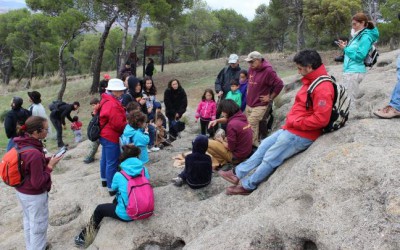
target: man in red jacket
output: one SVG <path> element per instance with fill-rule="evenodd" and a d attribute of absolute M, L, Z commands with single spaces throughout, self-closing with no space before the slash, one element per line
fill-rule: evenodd
<path fill-rule="evenodd" d="M 320 83 L 311 94 L 312 103 L 311 107 L 306 110 L 307 90 L 311 83 L 317 78 L 322 75 L 327 75 L 327 72 L 322 62 L 320 55 L 314 50 L 303 50 L 297 54 L 294 58 L 298 71 L 303 77 L 301 80 L 303 84 L 295 97 L 295 101 L 291 109 L 287 115 L 285 125 L 279 130 L 262 141 L 256 152 L 247 160 L 236 167 L 235 171 L 219 171 L 219 174 L 226 180 L 234 184 L 234 186 L 228 187 L 226 191 L 227 195 L 245 195 L 249 194 L 278 167 L 287 159 L 296 154 L 307 149 L 322 133 L 322 129 L 328 125 L 332 109 L 334 97 L 334 89 L 332 83 L 328 81 Z M 251 175 L 247 175 L 254 169 L 256 169 Z M 240 180 L 241 185 L 238 185 Z"/>
<path fill-rule="evenodd" d="M 283 87 L 283 81 L 279 78 L 269 62 L 263 58 L 259 52 L 253 50 L 245 60 L 249 63 L 249 69 L 248 74 L 249 78 L 246 99 L 246 106 L 245 110 L 247 118 L 253 130 L 253 146 L 258 147 L 259 143 L 259 124 L 267 111 L 268 107 L 273 101 L 275 97 L 279 94 Z"/>

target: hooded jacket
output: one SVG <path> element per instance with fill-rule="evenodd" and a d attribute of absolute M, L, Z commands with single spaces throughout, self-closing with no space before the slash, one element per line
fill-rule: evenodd
<path fill-rule="evenodd" d="M 111 188 L 112 190 L 117 191 L 117 201 L 118 203 L 115 211 L 119 218 L 128 221 L 132 220 L 127 214 L 125 205 L 129 204 L 128 203 L 128 194 L 127 190 L 128 186 L 128 180 L 118 171 L 114 176 L 112 181 Z M 127 159 L 120 164 L 121 169 L 125 171 L 128 175 L 133 177 L 139 175 L 144 168 L 145 176 L 149 180 L 150 178 L 147 168 L 143 166 L 142 161 L 137 158 L 131 158 Z"/>
<path fill-rule="evenodd" d="M 225 97 L 225 95 L 230 91 L 231 81 L 233 80 L 237 80 L 235 81 L 239 82 L 240 74 L 241 69 L 239 65 L 235 68 L 233 68 L 229 65 L 228 65 L 221 70 L 218 75 L 215 82 L 215 90 L 218 95 L 218 91 L 223 91 Z"/>
<path fill-rule="evenodd" d="M 115 143 L 119 143 L 119 138 L 122 134 L 126 125 L 126 118 L 125 111 L 122 105 L 116 98 L 109 94 L 101 94 L 100 108 L 101 106 L 99 119 L 100 123 L 100 128 L 102 128 L 100 134 L 101 137 L 106 139 L 111 142 Z"/>
<path fill-rule="evenodd" d="M 334 89 L 332 83 L 328 81 L 323 82 L 315 88 L 311 95 L 312 105 L 308 110 L 306 109 L 307 91 L 308 88 L 313 81 L 320 76 L 328 74 L 323 64 L 320 67 L 303 77 L 300 81 L 304 84 L 297 93 L 295 98 L 295 102 L 286 117 L 286 123 L 282 128 L 298 136 L 314 141 L 322 134 L 322 129 L 329 123 L 334 97 Z"/>
<path fill-rule="evenodd" d="M 243 82 L 240 82 L 240 86 L 239 89 L 242 95 L 241 109 L 242 113 L 245 109 L 246 105 L 247 87 L 248 85 L 248 80 L 247 80 Z"/>
<path fill-rule="evenodd" d="M 132 144 L 140 148 L 141 152 L 139 158 L 145 165 L 149 160 L 147 146 L 149 143 L 149 135 L 144 133 L 142 129 L 135 129 L 128 124 L 127 124 L 125 128 L 121 137 L 121 145 Z"/>
<path fill-rule="evenodd" d="M 228 145 L 229 151 L 231 151 L 234 157 L 241 160 L 247 158 L 250 154 L 252 150 L 252 137 L 253 133 L 250 125 L 247 120 L 246 116 L 240 111 L 228 118 L 227 127 L 227 136 L 226 134 Z"/>
<path fill-rule="evenodd" d="M 207 186 L 211 182 L 212 174 L 212 161 L 210 156 L 206 154 L 208 146 L 208 138 L 203 135 L 198 135 L 192 144 L 193 146 L 192 153 L 186 156 L 185 161 L 185 168 L 183 172 L 179 176 L 186 181 L 189 186 L 193 189 L 201 188 Z"/>
<path fill-rule="evenodd" d="M 262 62 L 261 67 L 256 69 L 249 68 L 248 74 L 249 78 L 248 82 L 247 91 L 246 101 L 247 105 L 253 108 L 260 106 L 266 106 L 269 104 L 260 101 L 260 95 L 267 95 L 275 93 L 275 96 L 279 95 L 283 87 L 283 81 L 279 78 L 269 62 L 264 59 Z"/>
<path fill-rule="evenodd" d="M 8 138 L 13 138 L 17 136 L 17 125 L 23 125 L 29 116 L 31 116 L 31 112 L 21 107 L 22 108 L 13 109 L 8 112 L 5 119 L 4 124 L 6 134 Z"/>
<path fill-rule="evenodd" d="M 54 118 L 61 121 L 62 125 L 65 125 L 65 118 L 66 118 L 71 122 L 73 122 L 73 120 L 71 116 L 71 113 L 74 109 L 74 105 L 72 104 L 63 104 L 65 105 L 60 105 L 57 110 L 53 110 L 50 115 L 50 117 Z"/>
<path fill-rule="evenodd" d="M 175 114 L 178 113 L 180 118 L 186 112 L 187 104 L 187 96 L 185 91 L 180 85 L 176 91 L 172 88 L 167 88 L 164 93 L 164 102 L 166 109 L 166 115 L 170 120 L 174 120 L 175 118 Z"/>
<path fill-rule="evenodd" d="M 216 118 L 216 102 L 213 100 L 202 100 L 198 105 L 195 116 L 196 119 L 200 118 L 203 119 L 215 120 Z"/>
<path fill-rule="evenodd" d="M 344 73 L 366 73 L 366 68 L 364 64 L 364 60 L 366 57 L 373 44 L 378 40 L 379 36 L 379 32 L 376 27 L 372 29 L 366 28 L 362 30 L 356 35 L 355 35 L 353 39 L 349 41 L 348 45 L 344 49 L 344 56 L 345 54 L 343 68 Z"/>
<path fill-rule="evenodd" d="M 52 170 L 48 167 L 48 163 L 51 158 L 46 158 L 43 152 L 43 145 L 41 141 L 32 137 L 27 134 L 23 136 L 14 138 L 14 141 L 20 149 L 21 147 L 31 146 L 35 149 L 25 151 L 21 154 L 21 158 L 23 162 L 23 167 L 25 175 L 25 179 L 22 185 L 16 188 L 18 192 L 30 195 L 36 195 L 41 194 L 47 191 L 48 192 L 50 191 L 52 182 L 50 173 L 51 174 Z"/>

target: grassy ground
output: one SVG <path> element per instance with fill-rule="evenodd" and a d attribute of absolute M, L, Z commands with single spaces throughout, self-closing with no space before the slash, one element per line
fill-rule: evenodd
<path fill-rule="evenodd" d="M 158 73 L 153 77 L 158 90 L 157 100 L 163 100 L 163 94 L 170 79 L 178 79 L 181 83 L 188 95 L 189 106 L 193 108 L 197 105 L 202 95 L 205 88 L 209 88 L 214 89 L 214 82 L 217 75 L 226 63 L 226 59 L 214 59 L 216 60 L 190 62 L 186 63 L 172 64 L 165 65 L 164 72 L 161 72 L 161 65 L 156 65 Z M 28 91 L 37 90 L 42 94 L 42 104 L 47 108 L 49 103 L 56 99 L 57 94 L 60 88 L 57 77 L 51 77 L 43 79 L 34 79 L 31 89 L 22 89 L 24 84 L 22 81 L 19 86 L 12 83 L 8 86 L 2 86 L 0 89 L 0 114 L 7 112 L 10 108 L 10 102 L 13 96 L 21 96 L 24 100 L 24 107 L 27 108 L 30 104 L 27 94 Z M 69 103 L 76 101 L 81 102 L 81 107 L 78 115 L 83 123 L 83 130 L 84 138 L 86 138 L 86 127 L 90 119 L 90 100 L 98 95 L 90 95 L 89 92 L 92 78 L 86 75 L 84 76 L 73 76 L 69 78 L 63 100 Z M 280 77 L 297 74 L 292 61 L 293 54 L 274 53 L 266 55 Z M 67 120 L 67 128 L 64 132 L 64 142 L 73 147 L 73 134 L 69 127 L 70 123 Z M 0 135 L 0 155 L 4 154 L 4 151 L 8 142 L 4 130 L 3 122 L 0 127 L 3 132 Z M 56 152 L 56 143 L 55 139 L 49 138 L 46 143 L 48 149 L 52 152 Z M 328 60 L 333 57 L 335 52 L 327 52 L 321 55 Z M 247 69 L 248 65 L 242 60 L 246 57 L 241 55 L 241 67 Z M 113 77 L 116 72 L 107 72 Z M 142 68 L 138 67 L 137 72 L 142 72 Z M 75 115 L 74 111 L 71 115 Z"/>

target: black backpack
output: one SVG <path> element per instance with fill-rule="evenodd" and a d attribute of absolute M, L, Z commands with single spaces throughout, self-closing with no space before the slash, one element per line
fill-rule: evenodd
<path fill-rule="evenodd" d="M 50 111 L 58 111 L 60 106 L 68 104 L 62 101 L 56 100 L 57 101 L 52 101 L 54 102 L 50 103 L 48 107 Z"/>
<path fill-rule="evenodd" d="M 97 112 L 92 118 L 89 123 L 87 129 L 87 135 L 89 140 L 95 142 L 93 141 L 97 141 L 100 137 L 100 133 L 102 128 L 100 126 L 100 117 L 99 119 L 101 107 L 101 105 L 99 109 Z M 104 106 L 104 103 L 103 104 Z"/>

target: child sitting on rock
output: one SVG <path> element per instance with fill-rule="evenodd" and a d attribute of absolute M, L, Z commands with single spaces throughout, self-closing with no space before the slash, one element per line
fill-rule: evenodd
<path fill-rule="evenodd" d="M 165 122 L 166 124 L 166 119 L 164 115 L 160 112 L 158 113 L 156 113 L 156 118 L 154 126 L 156 130 L 156 143 L 155 145 L 161 149 L 165 147 L 166 146 L 170 146 L 171 144 L 172 143 L 168 142 L 166 138 L 167 132 L 164 126 Z"/>
<path fill-rule="evenodd" d="M 208 146 L 208 137 L 204 135 L 198 135 L 192 143 L 192 153 L 186 156 L 185 161 L 185 167 L 183 171 L 177 177 L 172 179 L 173 184 L 179 187 L 186 183 L 193 189 L 198 189 L 207 186 L 211 182 L 212 174 L 212 161 L 210 156 L 206 154 Z"/>
<path fill-rule="evenodd" d="M 113 203 L 107 203 L 98 205 L 93 214 L 88 225 L 75 237 L 75 244 L 78 246 L 86 246 L 91 242 L 87 242 L 89 232 L 90 233 L 95 233 L 98 231 L 101 222 L 104 217 L 109 217 L 126 222 L 133 221 L 126 212 L 125 204 L 128 204 L 128 194 L 127 190 L 128 184 L 128 180 L 124 177 L 122 173 L 118 172 L 113 177 L 111 188 L 117 195 Z M 147 168 L 143 165 L 142 161 L 137 158 L 140 154 L 140 149 L 132 144 L 123 146 L 123 151 L 120 156 L 120 168 L 125 171 L 128 176 L 139 176 L 144 168 L 145 177 L 148 179 L 150 178 Z"/>

